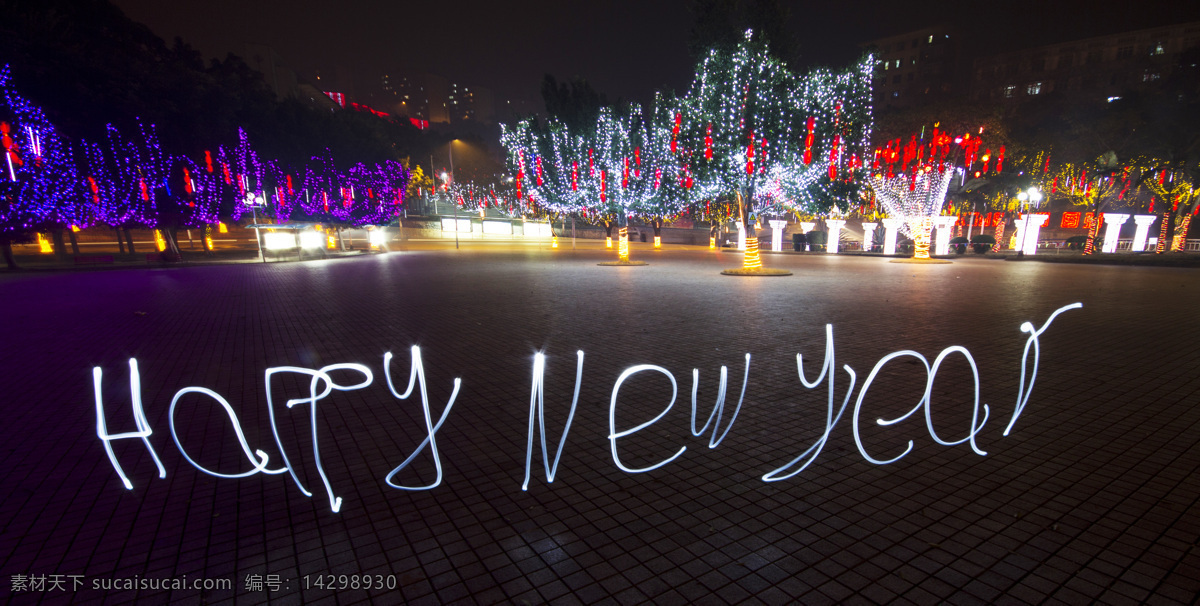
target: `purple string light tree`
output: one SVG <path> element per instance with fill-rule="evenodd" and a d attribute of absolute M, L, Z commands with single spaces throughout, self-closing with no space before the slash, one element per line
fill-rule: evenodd
<path fill-rule="evenodd" d="M 86 227 L 87 210 L 82 203 L 83 186 L 76 169 L 76 161 L 71 146 L 51 124 L 41 109 L 18 94 L 13 86 L 9 68 L 5 66 L 0 69 L 0 90 L 3 94 L 0 106 L 0 139 L 5 157 L 4 174 L 0 181 L 0 248 L 10 269 L 16 267 L 11 248 L 12 243 L 29 241 L 37 232 L 48 230 L 52 232 L 55 255 L 64 256 L 66 251 L 62 235 L 64 229 Z"/>

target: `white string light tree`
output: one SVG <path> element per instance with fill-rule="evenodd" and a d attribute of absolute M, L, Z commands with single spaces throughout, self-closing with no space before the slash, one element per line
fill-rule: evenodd
<path fill-rule="evenodd" d="M 867 58 L 853 69 L 838 73 L 822 69 L 797 78 L 748 31 L 745 40 L 730 51 L 712 50 L 699 66 L 692 87 L 669 122 L 671 150 L 679 158 L 684 169 L 694 176 L 696 197 L 727 196 L 736 200 L 741 224 L 746 231 L 747 245 L 742 268 L 722 272 L 728 275 L 786 275 L 790 272 L 762 268 L 754 224 L 764 212 L 783 205 L 810 210 L 848 203 L 850 195 L 839 201 L 838 194 L 854 188 L 854 169 L 861 166 L 860 153 L 866 148 L 871 122 L 870 95 L 871 59 Z"/>
<path fill-rule="evenodd" d="M 949 185 L 954 176 L 954 169 L 948 167 L 938 172 L 935 166 L 926 165 L 914 170 L 910 176 L 900 175 L 891 178 L 878 174 L 871 176 L 871 184 L 879 200 L 890 215 L 905 220 L 900 229 L 912 237 L 915 248 L 913 260 L 925 262 L 949 262 L 931 258 L 929 253 L 934 217 L 938 216 L 943 206 Z"/>
<path fill-rule="evenodd" d="M 961 158 L 967 167 L 973 166 L 979 145 L 979 139 L 966 135 L 953 139 L 935 126 L 929 139 L 919 142 L 914 134 L 907 145 L 902 145 L 899 139 L 875 151 L 870 183 L 877 200 L 892 219 L 901 221 L 899 230 L 913 238 L 915 251 L 912 261 L 930 263 L 949 263 L 949 261 L 931 258 L 929 252 L 933 227 L 944 207 L 948 189 L 953 179 L 965 170 L 956 166 L 954 159 Z M 1003 158 L 1002 151 L 995 170 L 999 171 Z M 987 171 L 988 158 L 985 154 L 983 172 Z M 911 259 L 897 260 L 905 263 Z"/>
<path fill-rule="evenodd" d="M 502 124 L 501 141 L 508 153 L 508 165 L 513 177 L 513 195 L 519 206 L 535 216 L 545 216 L 549 218 L 577 213 L 588 207 L 590 197 L 598 194 L 598 183 L 586 178 L 587 151 L 591 147 L 585 138 L 571 133 L 565 124 L 554 118 L 540 120 L 531 118 L 518 122 L 513 128 Z"/>
<path fill-rule="evenodd" d="M 613 219 L 618 223 L 618 260 L 599 265 L 645 265 L 645 262 L 629 260 L 628 223 L 629 212 L 644 209 L 655 196 L 657 189 L 650 164 L 643 156 L 643 146 L 647 140 L 643 115 L 639 106 L 632 104 L 623 108 L 604 107 L 600 111 L 592 140 L 593 146 L 588 151 L 590 164 L 599 188 L 598 196 L 592 198 L 594 212 L 603 218 L 610 232 Z"/>

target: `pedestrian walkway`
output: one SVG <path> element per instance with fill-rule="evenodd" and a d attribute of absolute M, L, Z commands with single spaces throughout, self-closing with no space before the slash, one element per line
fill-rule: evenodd
<path fill-rule="evenodd" d="M 560 247 L 415 245 L 398 252 L 296 262 L 157 266 L 144 271 L 0 272 L 4 345 L 0 350 L 4 464 L 0 471 L 0 596 L 15 603 L 452 603 L 1149 603 L 1192 604 L 1200 591 L 1200 323 L 1194 320 L 1200 285 L 1194 269 L 1001 262 L 967 257 L 945 265 L 893 264 L 884 257 L 774 254 L 764 260 L 795 275 L 769 279 L 720 276 L 741 258 L 704 250 L 632 250 L 644 267 L 600 267 L 615 251 Z M 147 440 L 135 436 L 129 358 L 136 358 Z M 102 404 L 113 457 L 98 435 L 93 369 L 101 369 Z M 721 411 L 711 419 L 724 365 L 728 378 Z M 577 406 L 571 416 L 579 352 L 583 351 Z M 692 417 L 693 368 L 700 378 Z"/>

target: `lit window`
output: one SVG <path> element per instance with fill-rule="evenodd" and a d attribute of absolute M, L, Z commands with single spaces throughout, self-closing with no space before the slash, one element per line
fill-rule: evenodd
<path fill-rule="evenodd" d="M 1143 76 L 1143 82 L 1149 82 L 1156 81 L 1160 79 L 1160 74 L 1157 72 L 1152 72 L 1146 71 Z"/>
<path fill-rule="evenodd" d="M 900 59 L 896 59 L 894 63 L 894 67 L 898 69 L 899 69 L 901 65 L 901 61 Z"/>
<path fill-rule="evenodd" d="M 930 43 L 930 45 L 933 41 L 933 35 L 930 35 L 928 39 L 928 43 Z"/>
<path fill-rule="evenodd" d="M 1041 93 L 1042 87 L 1042 82 L 1036 82 L 1028 85 L 1027 88 L 1027 95 L 1037 95 Z"/>
<path fill-rule="evenodd" d="M 1004 98 L 1011 98 L 1015 95 L 1016 85 L 1010 85 L 1003 88 Z"/>
<path fill-rule="evenodd" d="M 1156 44 L 1151 50 L 1151 55 L 1161 55 L 1165 53 L 1164 43 L 1160 41 L 1156 43 Z"/>
<path fill-rule="evenodd" d="M 1107 98 L 1107 102 L 1109 102 L 1110 103 L 1121 99 L 1121 97 L 1119 96 L 1111 96 Z"/>

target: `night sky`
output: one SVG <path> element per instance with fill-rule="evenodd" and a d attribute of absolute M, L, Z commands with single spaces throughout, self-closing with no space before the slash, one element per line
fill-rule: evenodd
<path fill-rule="evenodd" d="M 504 2 L 468 0 L 445 2 L 395 2 L 363 0 L 114 0 L 131 19 L 144 24 L 169 42 L 177 35 L 207 55 L 244 54 L 245 41 L 271 45 L 287 63 L 303 75 L 340 66 L 363 83 L 383 73 L 420 69 L 466 84 L 492 88 L 498 101 L 521 98 L 540 110 L 539 86 L 545 72 L 564 80 L 578 74 L 613 101 L 622 98 L 648 102 L 656 89 L 673 88 L 681 92 L 689 85 L 694 65 L 686 50 L 693 19 L 685 0 Z M 1132 2 L 1034 2 L 974 2 L 923 0 L 916 2 L 785 2 L 791 13 L 789 27 L 796 36 L 802 63 L 841 65 L 859 55 L 858 43 L 942 22 L 959 24 L 975 44 L 1002 51 L 1014 46 L 1043 44 L 1177 22 L 1200 20 L 1200 3 L 1159 0 Z"/>

